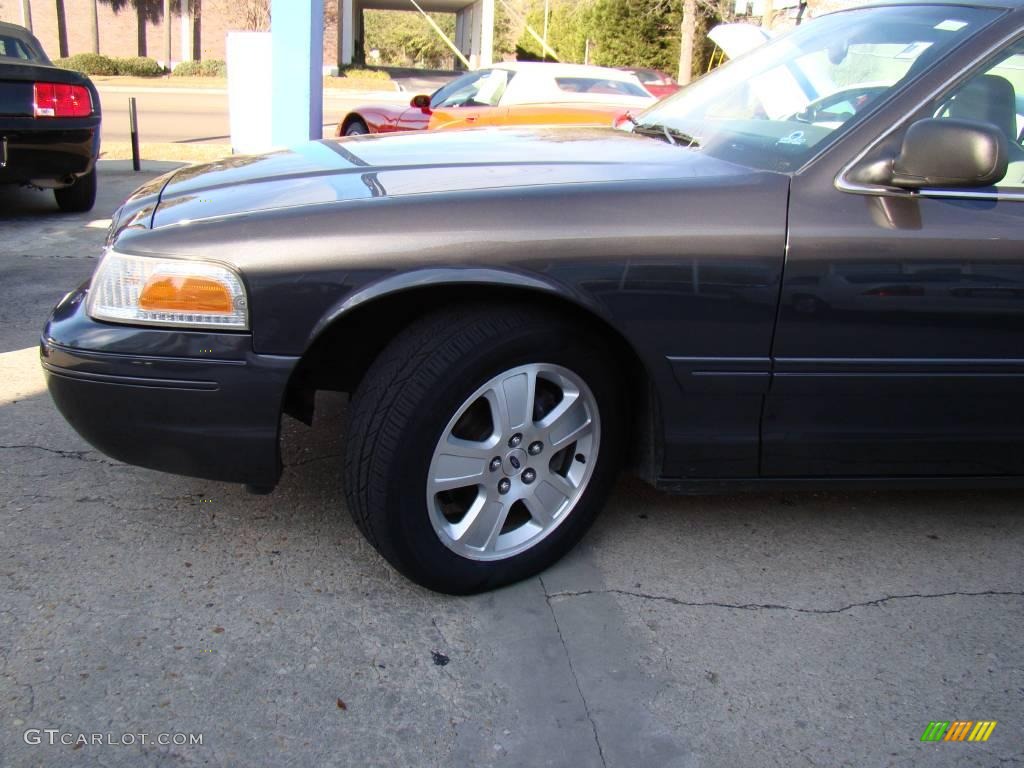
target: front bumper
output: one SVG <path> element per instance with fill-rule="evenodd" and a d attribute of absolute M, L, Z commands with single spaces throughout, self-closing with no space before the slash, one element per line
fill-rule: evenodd
<path fill-rule="evenodd" d="M 299 358 L 255 354 L 251 349 L 251 335 L 115 325 L 91 320 L 85 310 L 85 287 L 66 296 L 51 314 L 41 341 L 41 360 L 51 395 L 61 413 L 82 437 L 104 454 L 127 463 L 184 475 L 272 487 L 280 476 L 279 432 L 281 408 L 289 377 Z"/>

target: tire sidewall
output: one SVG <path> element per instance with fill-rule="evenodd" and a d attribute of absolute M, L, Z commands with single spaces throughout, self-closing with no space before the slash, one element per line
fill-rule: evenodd
<path fill-rule="evenodd" d="M 558 559 L 582 537 L 609 493 L 619 460 L 623 405 L 612 367 L 598 339 L 547 323 L 527 328 L 461 358 L 415 407 L 413 415 L 404 426 L 402 442 L 389 471 L 385 512 L 386 527 L 392 532 L 399 569 L 411 571 L 412 578 L 435 589 L 451 593 L 475 592 L 522 579 L 537 572 Z M 550 363 L 570 369 L 588 385 L 597 403 L 601 432 L 597 461 L 586 488 L 567 518 L 536 545 L 517 555 L 500 561 L 477 561 L 459 556 L 441 542 L 431 522 L 426 502 L 426 479 L 433 453 L 452 416 L 479 387 L 498 374 L 523 364 Z"/>
<path fill-rule="evenodd" d="M 90 172 L 78 178 L 71 186 L 54 190 L 56 202 L 61 211 L 71 213 L 78 213 L 90 211 L 94 207 L 97 193 L 97 172 L 94 167 Z"/>

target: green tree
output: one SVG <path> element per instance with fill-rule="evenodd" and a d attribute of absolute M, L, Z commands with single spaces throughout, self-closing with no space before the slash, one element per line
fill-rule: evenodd
<path fill-rule="evenodd" d="M 549 0 L 548 42 L 557 52 L 562 61 L 583 62 L 589 40 L 590 63 L 605 66 L 639 66 L 650 67 L 673 73 L 677 71 L 680 54 L 680 38 L 684 0 Z M 711 50 L 704 45 L 705 30 L 728 13 L 728 4 L 721 0 L 696 0 L 695 38 L 693 70 L 700 73 Z M 542 47 L 523 29 L 517 47 L 519 58 L 542 59 Z M 543 0 L 529 0 L 525 15 L 527 23 L 538 32 L 543 28 Z"/>
<path fill-rule="evenodd" d="M 592 8 L 590 3 L 573 0 L 550 0 L 548 20 L 548 45 L 556 51 L 560 60 L 568 62 L 583 62 L 586 43 L 592 21 Z M 543 47 L 523 28 L 517 46 L 518 58 L 522 60 L 541 60 L 545 57 Z M 544 26 L 544 5 L 542 1 L 530 3 L 525 15 L 525 21 L 537 34 L 541 34 Z"/>
<path fill-rule="evenodd" d="M 451 50 L 418 12 L 366 10 L 364 14 L 364 47 L 366 52 L 376 49 L 380 54 L 379 63 L 392 66 L 451 67 L 454 56 Z M 430 15 L 447 36 L 453 39 L 455 32 L 455 15 L 448 13 L 439 13 Z"/>
<path fill-rule="evenodd" d="M 604 66 L 647 66 L 671 71 L 678 60 L 681 11 L 678 3 L 667 0 L 652 2 L 648 0 L 596 0 L 591 7 L 589 30 L 592 50 L 592 63 Z"/>

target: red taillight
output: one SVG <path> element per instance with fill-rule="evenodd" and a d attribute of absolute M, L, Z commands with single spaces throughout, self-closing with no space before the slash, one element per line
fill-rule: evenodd
<path fill-rule="evenodd" d="M 82 117 L 89 116 L 92 112 L 92 104 L 91 95 L 86 87 L 75 85 L 51 83 L 34 83 L 34 116 L 38 118 L 43 117 Z"/>

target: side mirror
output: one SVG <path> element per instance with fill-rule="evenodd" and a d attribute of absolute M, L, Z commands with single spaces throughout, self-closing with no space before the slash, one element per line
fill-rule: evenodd
<path fill-rule="evenodd" d="M 990 123 L 958 119 L 923 119 L 911 125 L 905 135 L 899 152 L 892 162 L 890 185 L 906 189 L 937 188 L 965 188 L 990 186 L 1002 180 L 1008 169 L 1008 140 L 1004 133 Z"/>
<path fill-rule="evenodd" d="M 412 107 L 422 109 L 429 109 L 431 104 L 431 98 L 427 95 L 416 95 L 411 99 L 410 104 Z"/>

